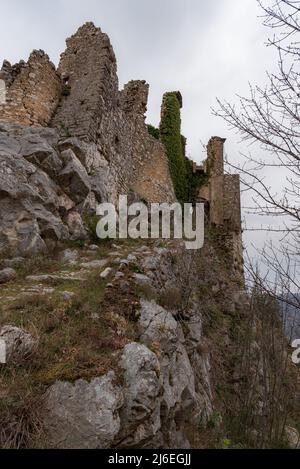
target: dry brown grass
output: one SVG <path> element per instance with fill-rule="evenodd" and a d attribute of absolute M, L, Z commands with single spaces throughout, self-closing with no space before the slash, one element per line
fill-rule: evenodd
<path fill-rule="evenodd" d="M 93 272 L 86 281 L 72 286 L 76 297 L 69 301 L 64 301 L 59 293 L 49 297 L 42 295 L 25 296 L 6 306 L 1 308 L 0 325 L 12 324 L 22 328 L 39 338 L 38 347 L 32 354 L 19 362 L 2 366 L 0 377 L 0 419 L 1 423 L 0 446 L 4 448 L 25 448 L 33 445 L 32 440 L 40 431 L 38 418 L 40 407 L 40 400 L 48 386 L 58 380 L 73 382 L 78 379 L 89 380 L 102 375 L 113 369 L 118 370 L 119 354 L 127 342 L 127 331 L 130 327 L 127 320 L 117 321 L 108 305 L 108 297 L 104 305 L 105 283 L 99 278 L 99 272 Z"/>

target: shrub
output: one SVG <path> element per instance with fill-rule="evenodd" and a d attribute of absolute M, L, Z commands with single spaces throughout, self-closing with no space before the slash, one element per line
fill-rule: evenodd
<path fill-rule="evenodd" d="M 147 125 L 147 126 L 149 134 L 153 137 L 158 140 L 160 139 L 160 133 L 159 129 L 155 127 L 150 124 Z"/>

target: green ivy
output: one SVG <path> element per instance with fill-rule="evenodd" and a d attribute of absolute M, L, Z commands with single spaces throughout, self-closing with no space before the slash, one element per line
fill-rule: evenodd
<path fill-rule="evenodd" d="M 159 129 L 155 127 L 150 124 L 147 125 L 147 126 L 149 134 L 153 137 L 158 140 L 160 139 L 160 133 Z"/>
<path fill-rule="evenodd" d="M 160 138 L 163 144 L 165 145 L 169 161 L 170 171 L 174 186 L 176 196 L 179 201 L 183 203 L 186 202 L 187 192 L 187 180 L 186 167 L 181 130 L 181 121 L 180 110 L 181 106 L 176 92 L 173 92 L 164 94 L 163 103 L 163 111 L 160 126 Z"/>
<path fill-rule="evenodd" d="M 209 174 L 201 174 L 193 172 L 193 162 L 186 157 L 186 138 L 181 133 L 181 120 L 180 111 L 182 103 L 179 93 L 175 92 L 165 93 L 163 100 L 163 110 L 160 128 L 160 139 L 165 146 L 168 156 L 171 175 L 173 181 L 176 197 L 182 203 L 188 202 L 195 203 L 199 192 L 199 188 L 207 183 L 209 178 Z"/>
<path fill-rule="evenodd" d="M 194 173 L 193 170 L 193 163 L 190 159 L 186 159 L 187 184 L 187 200 L 192 203 L 196 203 L 200 188 L 208 183 L 210 175 L 209 171 L 206 173 Z"/>

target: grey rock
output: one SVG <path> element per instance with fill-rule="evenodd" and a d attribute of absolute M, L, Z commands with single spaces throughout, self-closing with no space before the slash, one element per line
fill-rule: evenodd
<path fill-rule="evenodd" d="M 86 269 L 97 269 L 105 267 L 107 265 L 108 261 L 107 259 L 102 259 L 104 260 L 96 260 L 88 262 L 82 263 L 79 265 L 83 268 Z"/>
<path fill-rule="evenodd" d="M 151 286 L 152 284 L 151 279 L 147 276 L 142 274 L 136 273 L 132 276 L 134 276 L 135 281 L 138 285 L 145 286 L 143 285 Z"/>
<path fill-rule="evenodd" d="M 19 328 L 15 327 L 11 325 L 8 325 L 1 328 L 0 333 L 0 339 L 5 342 L 6 348 L 6 363 L 13 362 L 21 358 L 25 358 L 32 353 L 37 344 L 37 340 L 34 339 L 30 334 L 23 330 Z"/>
<path fill-rule="evenodd" d="M 27 288 L 24 292 L 24 294 L 30 295 L 34 294 L 41 295 L 52 295 L 55 291 L 55 289 L 53 288 L 48 287 L 44 287 L 41 285 L 36 285 L 38 286 L 33 286 L 29 288 Z"/>
<path fill-rule="evenodd" d="M 117 279 L 124 278 L 125 274 L 121 272 L 118 271 L 115 275 L 116 280 Z"/>
<path fill-rule="evenodd" d="M 112 371 L 105 376 L 93 380 L 89 383 L 83 380 L 76 381 L 75 384 L 64 382 L 56 382 L 48 391 L 46 397 L 46 414 L 44 423 L 47 433 L 47 439 L 50 447 L 66 449 L 102 449 L 109 448 L 120 429 L 120 420 L 118 411 L 123 404 L 123 397 L 120 388 L 114 384 L 115 375 Z"/>
<path fill-rule="evenodd" d="M 8 282 L 16 278 L 16 272 L 14 269 L 10 268 L 6 268 L 0 271 L 0 284 L 3 284 Z"/>
<path fill-rule="evenodd" d="M 133 263 L 137 261 L 137 257 L 131 254 L 129 256 L 128 254 L 127 260 L 131 263 Z"/>
<path fill-rule="evenodd" d="M 63 291 L 65 292 L 61 292 L 61 295 L 65 301 L 70 301 L 75 295 L 75 293 L 73 292 Z"/>
<path fill-rule="evenodd" d="M 88 235 L 86 230 L 81 216 L 77 211 L 73 210 L 72 211 L 68 213 L 66 220 L 67 225 L 70 233 L 70 238 L 73 240 L 83 240 L 88 239 Z"/>
<path fill-rule="evenodd" d="M 96 322 L 99 318 L 100 320 L 100 315 L 97 313 L 92 313 L 91 315 L 91 319 L 95 320 Z"/>
<path fill-rule="evenodd" d="M 25 260 L 25 258 L 21 257 L 16 257 L 18 258 L 9 259 L 5 259 L 2 264 L 3 264 L 4 267 L 15 268 L 20 266 L 24 264 Z"/>
<path fill-rule="evenodd" d="M 64 262 L 68 263 L 76 261 L 75 262 L 79 259 L 79 254 L 77 250 L 67 249 L 62 253 L 62 258 L 63 262 Z"/>
<path fill-rule="evenodd" d="M 113 271 L 113 269 L 108 267 L 109 268 L 107 268 L 100 274 L 100 278 L 102 279 L 106 279 L 110 276 Z"/>
<path fill-rule="evenodd" d="M 161 425 L 160 416 L 160 401 L 159 397 L 161 392 L 160 367 L 159 362 L 155 354 L 143 345 L 136 343 L 130 343 L 124 349 L 121 364 L 125 371 L 124 376 L 125 381 L 124 392 L 124 405 L 120 412 L 121 422 L 121 431 L 116 440 L 117 445 L 123 448 L 133 447 L 142 443 L 152 438 L 159 430 Z"/>
<path fill-rule="evenodd" d="M 161 343 L 167 352 L 172 352 L 176 351 L 178 344 L 178 325 L 171 313 L 166 310 L 155 303 L 155 301 L 150 302 L 142 299 L 141 304 L 141 311 L 139 323 L 139 327 L 141 335 L 141 340 L 146 343 L 157 342 Z"/>
<path fill-rule="evenodd" d="M 148 251 L 149 248 L 147 246 L 143 246 L 139 248 L 135 251 L 140 252 L 144 252 Z"/>
<path fill-rule="evenodd" d="M 63 191 L 57 185 L 42 169 L 22 156 L 22 145 L 28 145 L 28 132 L 25 128 L 19 131 L 18 137 L 13 135 L 12 126 L 7 126 L 7 133 L 1 134 L 0 143 L 0 191 L 1 195 L 0 218 L 0 251 L 11 251 L 13 255 L 34 255 L 48 250 L 44 239 L 64 240 L 68 238 L 69 234 L 68 229 L 63 223 L 60 217 Z"/>
<path fill-rule="evenodd" d="M 74 137 L 71 137 L 66 139 L 62 140 L 58 143 L 58 147 L 61 152 L 63 152 L 67 150 L 72 150 L 73 152 L 83 165 L 85 166 L 86 164 L 85 158 L 86 150 L 84 146 L 84 143 L 82 142 L 78 139 Z"/>
<path fill-rule="evenodd" d="M 117 258 L 113 260 L 112 263 L 114 265 L 120 265 L 120 263 L 121 259 L 119 258 Z"/>
<path fill-rule="evenodd" d="M 63 170 L 59 173 L 58 178 L 61 186 L 66 187 L 66 191 L 70 196 L 74 200 L 78 203 L 83 202 L 89 194 L 91 190 L 91 186 L 88 175 L 86 170 L 79 160 L 75 155 L 71 149 L 62 152 L 61 155 L 63 159 L 65 166 Z"/>
<path fill-rule="evenodd" d="M 34 135 L 27 134 L 20 142 L 20 147 L 21 145 L 20 153 L 26 160 L 43 169 L 46 173 L 52 177 L 55 177 L 62 169 L 62 162 L 56 151 L 54 149 L 46 140 L 39 135 Z"/>
<path fill-rule="evenodd" d="M 66 273 L 64 274 L 51 274 L 35 275 L 27 276 L 26 279 L 27 281 L 32 282 L 41 283 L 46 282 L 53 282 L 74 281 L 80 281 L 84 280 L 84 277 L 78 273 Z"/>
<path fill-rule="evenodd" d="M 161 400 L 161 404 L 164 408 L 165 418 L 163 428 L 163 432 L 170 446 L 174 448 L 183 446 L 187 448 L 189 444 L 184 435 L 184 426 L 185 422 L 190 420 L 194 415 L 199 415 L 202 401 L 196 392 L 195 381 L 195 372 L 192 366 L 185 347 L 185 340 L 181 325 L 175 321 L 171 313 L 158 305 L 153 301 L 141 301 L 141 312 L 139 322 L 140 340 L 147 344 L 155 342 L 159 344 L 161 352 L 159 362 L 160 360 L 161 375 L 163 394 Z"/>
<path fill-rule="evenodd" d="M 160 263 L 160 259 L 158 257 L 154 256 L 150 256 L 145 258 L 142 265 L 145 271 L 149 271 L 147 270 L 153 271 L 159 268 Z"/>
<path fill-rule="evenodd" d="M 155 247 L 154 250 L 159 256 L 164 255 L 162 254 L 166 254 L 168 253 L 168 249 L 164 248 Z"/>
<path fill-rule="evenodd" d="M 99 246 L 95 245 L 93 245 L 93 244 L 89 246 L 89 249 L 92 251 L 98 251 L 99 250 Z"/>

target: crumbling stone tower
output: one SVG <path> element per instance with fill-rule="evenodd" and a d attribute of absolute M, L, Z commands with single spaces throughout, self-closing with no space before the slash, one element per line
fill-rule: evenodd
<path fill-rule="evenodd" d="M 92 23 L 85 23 L 72 37 L 67 40 L 67 50 L 62 54 L 58 70 L 63 82 L 63 94 L 58 108 L 52 120 L 51 124 L 66 133 L 89 141 L 96 141 L 101 118 L 103 114 L 116 106 L 118 98 L 118 84 L 116 58 L 108 36 Z"/>
<path fill-rule="evenodd" d="M 50 61 L 48 56 L 42 50 L 35 50 L 31 54 L 27 63 L 23 61 L 17 64 L 12 66 L 9 62 L 5 61 L 0 72 L 0 80 L 2 91 L 2 98 L 0 101 L 0 122 L 13 123 L 30 126 L 47 126 L 58 104 L 61 93 L 61 81 L 55 69 L 55 67 Z"/>
<path fill-rule="evenodd" d="M 224 174 L 224 149 L 225 139 L 218 137 L 212 137 L 209 142 L 207 148 L 207 159 L 202 167 L 195 167 L 195 171 L 206 172 L 209 176 L 209 182 L 204 186 L 200 188 L 199 195 L 199 201 L 204 202 L 208 208 L 208 220 L 210 224 L 220 229 L 222 242 L 226 245 L 228 251 L 231 256 L 231 261 L 235 272 L 243 285 L 244 281 L 243 254 L 241 211 L 240 186 L 240 179 L 239 175 Z"/>

